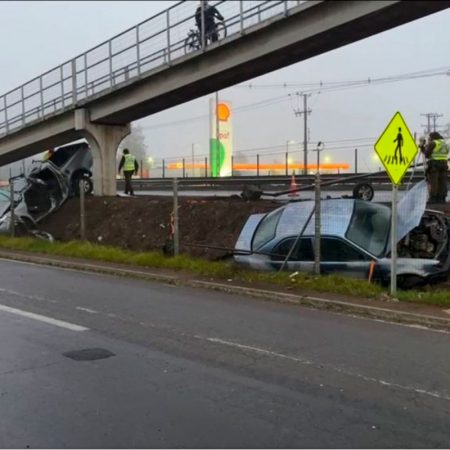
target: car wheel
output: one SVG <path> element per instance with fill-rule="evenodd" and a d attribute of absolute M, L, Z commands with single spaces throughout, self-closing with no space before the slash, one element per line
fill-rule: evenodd
<path fill-rule="evenodd" d="M 78 176 L 73 179 L 73 190 L 76 196 L 80 196 L 80 181 L 82 181 L 83 188 L 85 196 L 86 195 L 90 195 L 93 191 L 93 185 L 92 181 L 89 177 L 85 176 Z"/>
<path fill-rule="evenodd" d="M 422 286 L 426 283 L 423 277 L 416 275 L 411 275 L 413 274 L 409 275 L 399 275 L 397 278 L 397 283 L 399 288 L 406 290 L 411 289 Z"/>
<path fill-rule="evenodd" d="M 374 190 L 371 184 L 367 183 L 358 183 L 353 189 L 353 197 L 357 199 L 365 200 L 366 201 L 370 201 L 373 199 L 374 195 Z"/>

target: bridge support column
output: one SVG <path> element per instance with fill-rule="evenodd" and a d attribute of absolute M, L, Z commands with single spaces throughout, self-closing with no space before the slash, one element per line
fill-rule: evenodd
<path fill-rule="evenodd" d="M 108 125 L 92 123 L 89 118 L 89 113 L 87 109 L 82 108 L 75 110 L 75 128 L 87 141 L 93 153 L 93 174 L 94 192 L 96 196 L 116 196 L 116 156 L 118 147 L 120 143 L 130 132 L 130 124 L 120 125 Z"/>

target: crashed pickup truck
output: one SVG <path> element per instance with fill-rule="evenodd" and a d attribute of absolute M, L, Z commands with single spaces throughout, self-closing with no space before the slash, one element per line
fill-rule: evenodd
<path fill-rule="evenodd" d="M 321 201 L 321 222 L 320 269 L 322 274 L 337 274 L 368 279 L 370 267 L 374 265 L 373 280 L 385 284 L 390 282 L 391 209 L 383 205 L 355 199 L 329 199 Z M 283 266 L 289 272 L 301 271 L 313 273 L 314 267 L 314 230 L 315 218 L 313 200 L 287 204 L 268 213 L 251 215 L 243 227 L 234 249 L 234 258 L 237 263 L 255 269 L 277 271 Z M 398 205 L 397 236 L 398 263 L 397 270 L 399 287 L 408 288 L 448 279 L 450 263 L 450 220 L 439 212 L 425 209 L 428 195 L 426 183 L 422 181 L 405 194 Z"/>
<path fill-rule="evenodd" d="M 48 159 L 33 162 L 32 168 L 28 175 L 23 174 L 12 179 L 14 186 L 14 215 L 15 225 L 19 234 L 26 234 L 35 231 L 36 224 L 57 209 L 71 196 L 79 195 L 80 183 L 86 195 L 93 191 L 92 174 L 92 167 L 93 161 L 91 151 L 87 143 L 82 142 L 57 148 Z M 11 201 L 9 191 L 2 191 L 0 198 L 0 233 L 9 233 L 11 222 Z"/>

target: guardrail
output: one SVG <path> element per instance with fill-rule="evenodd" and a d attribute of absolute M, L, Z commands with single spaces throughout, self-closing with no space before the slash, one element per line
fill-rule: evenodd
<path fill-rule="evenodd" d="M 120 88 L 129 83 L 140 78 L 145 73 L 160 67 L 169 66 L 185 55 L 185 42 L 191 29 L 196 28 L 194 17 L 198 1 L 181 1 L 173 6 L 54 68 L 18 87 L 0 96 L 0 138 L 25 127 L 39 122 Z M 243 34 L 246 29 L 270 18 L 288 16 L 290 10 L 306 1 L 288 0 L 255 1 L 251 0 L 228 1 L 223 0 L 210 3 L 218 8 L 224 17 L 228 36 Z M 202 38 L 202 47 L 192 54 L 199 54 L 207 50 L 204 38 Z"/>

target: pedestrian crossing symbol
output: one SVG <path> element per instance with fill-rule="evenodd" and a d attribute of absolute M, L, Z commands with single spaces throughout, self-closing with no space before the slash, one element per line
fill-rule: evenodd
<path fill-rule="evenodd" d="M 393 117 L 375 144 L 375 151 L 383 164 L 393 184 L 398 185 L 400 184 L 406 172 L 415 159 L 418 151 L 415 141 L 409 129 L 400 112 L 397 112 Z"/>

